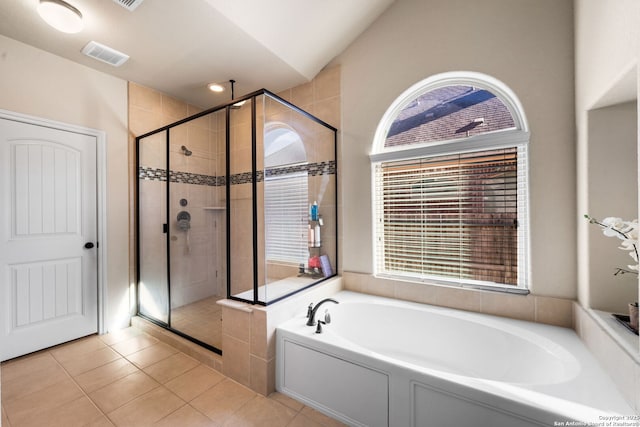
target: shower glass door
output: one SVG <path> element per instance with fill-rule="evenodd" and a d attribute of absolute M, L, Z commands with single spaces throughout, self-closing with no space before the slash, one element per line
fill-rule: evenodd
<path fill-rule="evenodd" d="M 225 111 L 221 110 L 172 127 L 169 131 L 169 163 L 170 169 L 168 219 L 170 274 L 169 288 L 170 292 L 170 329 L 217 349 L 222 349 L 221 306 L 216 302 L 226 296 L 225 277 L 226 239 L 224 186 L 225 166 Z"/>
<path fill-rule="evenodd" d="M 149 318 L 164 324 L 169 324 L 169 294 L 168 271 L 167 238 L 167 178 L 168 174 L 167 155 L 168 130 L 140 139 L 138 143 L 138 216 L 137 220 L 138 236 L 138 265 L 139 283 L 138 288 L 139 312 Z"/>

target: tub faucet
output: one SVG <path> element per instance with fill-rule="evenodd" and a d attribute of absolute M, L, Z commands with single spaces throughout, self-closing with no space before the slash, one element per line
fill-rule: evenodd
<path fill-rule="evenodd" d="M 314 307 L 312 309 L 310 304 L 308 311 L 308 315 L 307 313 L 308 320 L 306 324 L 308 326 L 315 326 L 316 324 L 315 316 L 317 311 L 323 303 L 328 302 L 332 302 L 338 304 L 339 304 L 339 302 L 331 298 L 327 298 L 322 300 Z"/>

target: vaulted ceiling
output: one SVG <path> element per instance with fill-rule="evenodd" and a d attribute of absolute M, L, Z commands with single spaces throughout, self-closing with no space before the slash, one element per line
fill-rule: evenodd
<path fill-rule="evenodd" d="M 133 12 L 122 7 L 117 0 L 66 0 L 82 12 L 85 24 L 83 30 L 76 34 L 61 33 L 46 24 L 35 11 L 39 0 L 1 0 L 0 5 L 0 34 L 109 74 L 154 88 L 201 107 L 209 107 L 230 101 L 230 91 L 215 94 L 206 88 L 208 83 L 236 80 L 236 97 L 264 87 L 275 92 L 309 81 L 373 22 L 395 0 L 144 0 Z M 117 68 L 83 55 L 80 51 L 91 39 L 129 55 L 130 59 Z"/>

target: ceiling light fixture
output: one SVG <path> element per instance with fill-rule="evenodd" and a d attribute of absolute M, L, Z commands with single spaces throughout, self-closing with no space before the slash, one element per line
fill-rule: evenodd
<path fill-rule="evenodd" d="M 42 19 L 48 24 L 61 32 L 70 33 L 76 33 L 82 30 L 83 26 L 82 14 L 77 8 L 62 0 L 40 0 L 37 10 Z"/>
<path fill-rule="evenodd" d="M 211 83 L 207 85 L 209 89 L 210 90 L 214 92 L 222 92 L 224 91 L 224 87 L 221 84 L 217 83 Z"/>

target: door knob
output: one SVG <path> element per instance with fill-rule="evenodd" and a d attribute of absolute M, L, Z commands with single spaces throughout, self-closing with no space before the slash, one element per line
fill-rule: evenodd
<path fill-rule="evenodd" d="M 92 242 L 88 242 L 83 246 L 87 249 L 90 249 L 94 247 L 94 244 Z"/>

